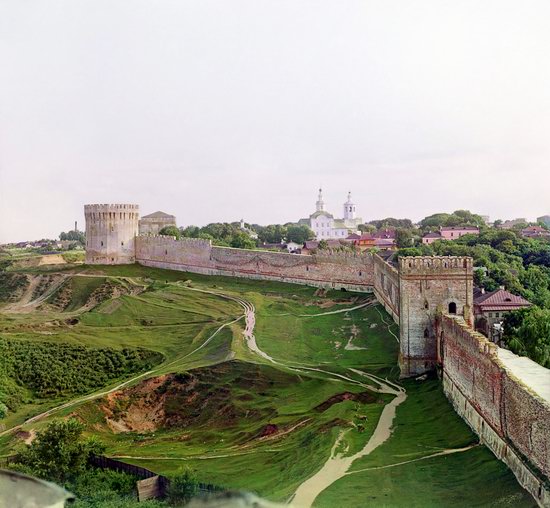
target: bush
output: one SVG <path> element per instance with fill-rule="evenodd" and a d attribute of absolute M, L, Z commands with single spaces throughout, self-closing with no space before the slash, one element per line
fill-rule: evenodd
<path fill-rule="evenodd" d="M 199 483 L 195 476 L 187 470 L 170 478 L 170 482 L 167 494 L 169 502 L 175 504 L 182 504 L 187 502 L 197 494 L 199 490 Z"/>

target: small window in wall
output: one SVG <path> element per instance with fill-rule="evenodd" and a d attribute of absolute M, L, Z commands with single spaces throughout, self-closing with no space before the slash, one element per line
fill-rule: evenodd
<path fill-rule="evenodd" d="M 165 255 L 169 254 L 168 253 L 166 249 L 165 251 Z"/>
<path fill-rule="evenodd" d="M 424 331 L 424 338 L 429 338 L 429 331 L 427 327 Z"/>
<path fill-rule="evenodd" d="M 424 303 L 424 309 L 428 310 L 429 308 L 429 304 L 427 300 Z"/>
<path fill-rule="evenodd" d="M 306 271 L 309 271 L 309 266 L 306 266 Z"/>
<path fill-rule="evenodd" d="M 124 242 L 122 240 L 121 242 L 121 246 L 124 246 Z"/>
<path fill-rule="evenodd" d="M 362 272 L 360 270 L 359 272 L 359 276 L 361 277 L 362 276 Z"/>
<path fill-rule="evenodd" d="M 457 304 L 454 302 L 450 302 L 448 306 L 448 313 L 451 314 L 455 315 L 457 312 Z"/>
<path fill-rule="evenodd" d="M 101 242 L 101 246 L 104 246 L 104 244 L 102 240 Z"/>

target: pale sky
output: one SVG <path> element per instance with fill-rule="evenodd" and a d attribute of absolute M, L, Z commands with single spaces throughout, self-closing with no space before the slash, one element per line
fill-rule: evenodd
<path fill-rule="evenodd" d="M 550 213 L 550 4 L 549 0 L 329 0 L 0 0 L 0 242 L 56 236 L 78 220 L 82 230 L 84 203 L 139 203 L 143 215 L 159 209 L 176 215 L 180 225 L 239 220 L 264 224 L 294 221 L 313 213 L 318 186 L 323 185 L 327 209 L 339 217 L 348 190 L 352 190 L 359 214 L 365 221 L 391 216 L 418 219 L 435 212 L 464 208 L 496 218 L 529 217 Z"/>

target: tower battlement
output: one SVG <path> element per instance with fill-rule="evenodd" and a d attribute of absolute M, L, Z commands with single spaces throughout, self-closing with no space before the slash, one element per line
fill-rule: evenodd
<path fill-rule="evenodd" d="M 457 275 L 461 276 L 473 274 L 473 259 L 470 257 L 456 256 L 417 256 L 413 257 L 405 257 L 399 259 L 399 272 L 401 276 L 427 276 L 440 277 L 446 275 Z"/>

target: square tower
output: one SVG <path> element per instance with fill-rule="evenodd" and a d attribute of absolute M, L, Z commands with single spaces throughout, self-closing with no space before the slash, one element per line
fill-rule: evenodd
<path fill-rule="evenodd" d="M 438 348 L 433 323 L 438 312 L 462 316 L 468 324 L 472 325 L 473 293 L 473 261 L 471 257 L 435 256 L 433 257 L 403 257 L 399 259 L 400 329 L 400 350 L 399 361 L 402 377 L 419 375 L 433 368 L 438 360 Z"/>

